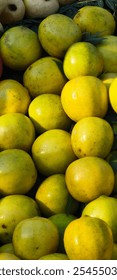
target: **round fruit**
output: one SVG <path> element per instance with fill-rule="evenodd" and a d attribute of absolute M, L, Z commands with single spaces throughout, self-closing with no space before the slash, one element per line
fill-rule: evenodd
<path fill-rule="evenodd" d="M 110 124 L 105 120 L 101 118 L 95 117 L 88 117 L 82 119 L 75 124 L 72 130 L 71 135 L 71 142 L 73 150 L 77 157 L 79 158 L 87 156 L 95 156 L 99 157 L 104 158 L 108 155 L 111 150 L 114 140 L 114 133 L 112 128 Z"/>
<path fill-rule="evenodd" d="M 108 73 L 106 72 L 115 73 L 117 72 L 117 64 L 114 62 L 117 61 L 117 36 L 111 35 L 106 35 L 105 37 L 104 35 L 104 40 L 102 40 L 102 42 L 96 45 L 97 49 L 100 53 L 103 58 L 104 65 L 103 66 L 103 72 Z"/>
<path fill-rule="evenodd" d="M 61 100 L 63 108 L 66 113 L 72 120 L 76 122 L 85 117 L 89 117 L 94 116 L 103 118 L 106 114 L 108 109 L 108 96 L 106 87 L 102 81 L 98 78 L 93 76 L 81 76 L 76 78 L 75 78 L 67 82 L 63 88 L 61 94 Z"/>
<path fill-rule="evenodd" d="M 14 26 L 5 31 L 1 38 L 1 56 L 4 64 L 10 68 L 14 70 L 24 70 L 32 63 L 41 57 L 42 53 L 42 50 L 41 45 L 39 41 L 38 36 L 35 32 L 27 27 L 18 25 L 20 26 Z"/>
<path fill-rule="evenodd" d="M 87 216 L 95 217 L 99 218 L 105 221 L 110 227 L 112 231 L 113 235 L 114 242 L 117 243 L 117 198 L 111 197 L 109 197 L 105 195 L 101 195 L 100 197 L 97 197 L 97 199 L 95 199 L 87 204 L 84 208 L 82 212 L 82 216 L 89 215 Z"/>
<path fill-rule="evenodd" d="M 1 151 L 0 154 L 0 193 L 1 195 L 20 194 L 24 194 L 28 192 L 34 185 L 36 181 L 37 177 L 37 171 L 33 161 L 31 157 L 27 152 L 20 149 L 6 149 L 8 150 Z"/>
<path fill-rule="evenodd" d="M 1 246 L 0 247 L 0 253 L 9 253 L 14 254 L 14 250 L 12 242 L 11 243 L 7 243 Z"/>
<path fill-rule="evenodd" d="M 90 156 L 91 157 L 86 157 L 78 159 L 71 163 L 66 170 L 65 177 L 67 187 L 69 192 L 73 197 L 75 199 L 82 202 L 86 203 L 93 200 L 103 194 L 108 195 L 108 196 L 111 194 L 114 187 L 114 173 L 112 168 L 108 162 L 102 158 Z"/>
<path fill-rule="evenodd" d="M 117 113 L 117 93 L 116 95 L 117 91 L 117 78 L 114 78 L 110 86 L 109 91 L 109 99 L 111 106 L 116 113 Z"/>
<path fill-rule="evenodd" d="M 15 228 L 13 234 L 13 243 L 15 254 L 20 258 L 29 260 L 38 259 L 43 256 L 48 254 L 55 253 L 57 250 L 59 240 L 59 236 L 57 227 L 55 226 L 53 222 L 46 218 L 42 217 L 33 217 L 35 218 L 26 219 L 18 223 Z"/>
<path fill-rule="evenodd" d="M 44 50 L 50 55 L 54 57 L 57 57 L 61 59 L 63 58 L 67 50 L 72 44 L 76 42 L 81 41 L 82 35 L 80 28 L 73 20 L 73 19 L 65 15 L 61 14 L 57 13 L 59 14 L 54 14 L 50 15 L 43 20 L 40 24 L 38 29 L 38 33 L 39 39 Z"/>
<path fill-rule="evenodd" d="M 33 123 L 38 134 L 40 134 L 47 130 L 53 129 L 57 129 L 70 130 L 70 129 L 72 122 L 69 117 L 68 117 L 64 111 L 61 103 L 61 99 L 59 95 L 53 94 L 49 94 L 45 93 L 47 94 L 42 94 L 33 99 L 29 106 L 28 111 L 29 116 Z"/>
<path fill-rule="evenodd" d="M 16 255 L 12 253 L 9 253 L 5 252 L 7 253 L 4 252 L 2 253 L 0 253 L 0 260 L 20 260 Z"/>
<path fill-rule="evenodd" d="M 41 184 L 39 186 L 36 193 L 35 198 L 39 206 L 39 208 L 44 217 L 48 217 L 55 214 L 60 213 L 67 213 L 67 211 L 70 213 L 75 213 L 78 208 L 79 204 L 71 197 L 66 186 L 64 174 L 54 174 L 56 175 L 52 175 L 43 180 Z M 71 206 L 70 204 L 71 202 Z"/>
<path fill-rule="evenodd" d="M 114 34 L 116 26 L 116 23 L 114 18 L 112 14 L 108 10 L 98 6 L 92 6 L 88 5 L 79 9 L 77 13 L 75 15 L 73 19 L 78 25 L 80 28 L 82 32 L 89 32 L 93 34 L 95 34 L 98 32 L 99 32 L 99 36 L 102 36 Z"/>
<path fill-rule="evenodd" d="M 74 216 L 70 214 L 64 213 L 61 213 L 53 215 L 52 216 L 48 218 L 57 226 L 59 233 L 59 243 L 58 247 L 57 252 L 64 253 L 65 253 L 64 243 L 63 241 L 64 233 L 66 228 L 70 222 L 77 218 L 77 217 Z"/>
<path fill-rule="evenodd" d="M 113 239 L 112 232 L 110 228 L 107 223 L 106 223 L 102 220 L 101 219 L 85 216 L 77 219 L 73 221 L 66 227 L 64 235 L 64 243 L 65 249 L 69 259 L 72 260 L 110 260 L 112 255 L 113 245 Z"/>
<path fill-rule="evenodd" d="M 60 253 L 55 253 L 51 254 L 45 255 L 38 259 L 41 260 L 68 260 L 68 258 L 66 254 Z"/>
<path fill-rule="evenodd" d="M 0 201 L 0 239 L 3 244 L 4 242 L 4 244 L 12 241 L 12 235 L 15 227 L 20 221 L 24 219 L 33 217 L 39 215 L 40 215 L 40 213 L 38 205 L 35 200 L 28 196 L 24 195 L 17 195 L 13 194 L 15 195 L 10 195 L 3 197 Z"/>
<path fill-rule="evenodd" d="M 17 148 L 18 149 L 22 149 L 28 152 L 29 151 L 30 151 L 32 145 L 35 139 L 35 130 L 34 126 L 32 122 L 28 117 L 23 114 L 19 113 L 8 113 L 1 116 L 0 117 L 0 132 L 1 130 L 0 137 L 0 152 L 1 150 Z"/>
<path fill-rule="evenodd" d="M 103 58 L 102 56 L 96 47 L 92 44 L 88 42 L 78 42 L 73 44 L 72 44 L 66 52 L 65 57 L 64 55 L 63 66 L 64 72 L 67 78 L 70 80 L 79 76 L 87 76 L 89 75 L 98 77 L 102 72 L 103 70 Z"/>
<path fill-rule="evenodd" d="M 1 78 L 3 71 L 3 63 L 1 57 L 0 58 L 0 78 Z"/>
<path fill-rule="evenodd" d="M 72 149 L 71 142 L 71 136 L 69 132 L 59 129 L 53 129 L 47 131 L 43 133 L 39 136 L 36 139 L 33 143 L 32 148 L 32 156 L 35 164 L 37 168 L 40 173 L 46 176 L 54 175 L 55 174 L 61 173 L 63 174 L 70 163 L 76 159 L 76 157 Z"/>
<path fill-rule="evenodd" d="M 2 115 L 8 113 L 13 113 L 13 112 L 26 114 L 28 110 L 28 107 L 31 101 L 31 99 L 27 89 L 20 83 L 18 81 L 11 79 L 8 79 L 0 81 L 0 115 Z"/>
<path fill-rule="evenodd" d="M 24 85 L 28 90 L 30 94 L 33 98 L 41 94 L 47 93 L 58 94 L 60 95 L 61 91 L 63 87 L 67 81 L 67 79 L 63 71 L 63 64 L 61 60 L 54 57 L 47 57 L 49 56 L 41 58 L 29 66 L 24 73 L 23 77 L 23 81 Z"/>

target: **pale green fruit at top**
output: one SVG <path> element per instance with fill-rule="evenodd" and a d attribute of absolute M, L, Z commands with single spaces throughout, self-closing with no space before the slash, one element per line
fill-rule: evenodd
<path fill-rule="evenodd" d="M 95 199 L 91 202 L 88 203 L 84 208 L 82 212 L 82 216 L 89 215 L 87 216 L 95 217 L 99 218 L 103 220 L 109 225 L 111 229 L 113 234 L 113 238 L 115 243 L 117 242 L 117 198 L 111 197 L 104 195 L 102 195 Z"/>
<path fill-rule="evenodd" d="M 67 78 L 70 80 L 79 76 L 94 76 L 98 77 L 103 71 L 103 64 L 104 64 L 102 55 L 99 52 L 95 45 L 92 44 L 88 42 L 79 42 L 72 44 L 66 52 L 65 57 L 64 55 L 63 66 L 64 72 Z"/>
<path fill-rule="evenodd" d="M 38 205 L 34 199 L 25 195 L 10 195 L 3 197 L 0 201 L 0 240 L 3 244 L 8 243 L 12 241 L 12 235 L 15 227 L 20 221 L 24 219 L 33 217 L 39 215 L 40 215 L 40 211 Z"/>
<path fill-rule="evenodd" d="M 47 130 L 59 128 L 58 129 L 68 130 L 66 131 L 70 130 L 70 129 L 72 122 L 70 118 L 68 117 L 63 109 L 61 102 L 61 99 L 59 95 L 46 93 L 47 94 L 44 94 L 40 95 L 33 99 L 29 106 L 28 111 L 29 116 L 33 123 L 38 134 L 42 133 Z"/>
<path fill-rule="evenodd" d="M 114 17 L 110 11 L 108 10 L 98 6 L 94 6 L 86 5 L 78 10 L 73 19 L 80 27 L 82 32 L 89 32 L 92 34 L 97 34 L 95 33 L 99 32 L 99 37 L 102 36 L 113 34 L 115 32 L 116 24 Z"/>
<path fill-rule="evenodd" d="M 57 227 L 55 226 L 53 222 L 46 218 L 42 217 L 33 217 L 35 218 L 31 218 L 23 220 L 17 224 L 14 230 L 13 234 L 13 238 L 12 240 L 14 248 L 15 253 L 19 258 L 27 260 L 36 260 L 43 256 L 48 254 L 55 253 L 57 250 L 59 240 L 59 236 Z"/>
<path fill-rule="evenodd" d="M 73 19 L 67 16 L 57 13 L 59 14 L 54 14 L 50 15 L 43 20 L 40 24 L 38 30 L 38 35 L 42 46 L 47 53 L 52 56 L 57 57 L 62 59 L 64 56 L 67 50 L 72 44 L 76 42 L 81 41 L 82 35 L 82 33 L 79 26 L 73 21 Z"/>

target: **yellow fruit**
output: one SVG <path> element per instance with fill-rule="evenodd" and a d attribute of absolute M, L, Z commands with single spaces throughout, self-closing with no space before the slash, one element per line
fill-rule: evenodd
<path fill-rule="evenodd" d="M 64 237 L 64 243 L 65 249 L 69 259 L 72 260 L 110 260 L 112 255 L 113 245 L 113 239 L 112 232 L 110 228 L 107 223 L 106 224 L 103 220 L 86 216 L 85 216 L 77 219 L 73 221 L 69 224 L 65 230 Z"/>
<path fill-rule="evenodd" d="M 62 92 L 61 93 L 61 100 L 63 108 L 66 113 L 72 120 L 76 122 L 85 117 L 89 117 L 94 116 L 103 118 L 106 114 L 108 109 L 108 96 L 106 87 L 100 79 L 96 77 L 92 76 L 82 76 L 73 79 L 67 82 L 63 88 Z"/>
<path fill-rule="evenodd" d="M 41 57 L 42 53 L 42 50 L 41 45 L 39 41 L 38 36 L 35 32 L 27 27 L 18 25 L 20 26 L 16 26 L 12 27 L 5 31 L 1 38 L 1 56 L 4 64 L 10 68 L 16 70 L 24 70 L 32 63 Z"/>
<path fill-rule="evenodd" d="M 59 95 L 53 94 L 49 94 L 45 93 L 47 94 L 42 94 L 33 99 L 29 106 L 28 111 L 29 116 L 33 123 L 38 134 L 40 134 L 47 130 L 53 129 L 57 129 L 70 130 L 70 129 L 72 122 L 69 117 L 68 117 L 64 111 L 61 103 L 61 99 Z"/>
<path fill-rule="evenodd" d="M 43 180 L 42 182 L 39 186 L 36 193 L 35 198 L 39 206 L 39 208 L 42 214 L 46 217 L 59 213 L 67 213 L 68 210 L 70 212 L 68 213 L 73 213 L 77 210 L 79 205 L 71 196 L 68 191 L 67 186 L 66 188 L 65 178 L 64 174 L 54 174 L 56 175 L 52 175 Z M 71 205 L 68 204 L 72 203 L 71 204 Z M 68 208 L 69 206 L 69 210 Z"/>
<path fill-rule="evenodd" d="M 55 253 L 57 250 L 59 240 L 59 236 L 57 227 L 48 219 L 43 217 L 33 217 L 35 218 L 26 219 L 18 223 L 15 228 L 13 234 L 13 243 L 15 254 L 20 258 L 29 260 L 38 259 L 43 256 L 48 254 Z"/>
<path fill-rule="evenodd" d="M 32 148 L 32 157 L 37 168 L 40 173 L 46 176 L 48 176 L 60 173 L 64 173 L 67 167 L 70 163 L 76 159 L 76 157 L 72 149 L 71 142 L 71 137 L 70 133 L 64 130 L 58 129 L 53 129 L 47 131 L 43 133 L 39 136 L 36 139 L 33 143 Z"/>
<path fill-rule="evenodd" d="M 73 20 L 73 19 L 67 16 L 57 13 L 59 14 L 54 14 L 50 15 L 43 20 L 40 24 L 38 30 L 38 35 L 42 46 L 47 53 L 52 56 L 57 57 L 61 59 L 63 58 L 67 50 L 72 44 L 76 42 L 81 41 L 82 35 L 80 28 Z"/>
<path fill-rule="evenodd" d="M 111 106 L 116 113 L 117 113 L 117 78 L 114 78 L 110 86 L 109 91 L 109 99 Z"/>
<path fill-rule="evenodd" d="M 90 156 L 91 157 L 86 157 L 78 159 L 71 163 L 68 167 L 66 171 L 65 178 L 67 187 L 69 192 L 76 200 L 86 203 L 93 200 L 101 195 L 105 194 L 105 195 L 109 196 L 111 194 L 114 187 L 114 173 L 112 168 L 108 162 L 102 158 Z"/>
<path fill-rule="evenodd" d="M 115 243 L 117 242 L 117 198 L 113 197 L 109 197 L 105 195 L 101 195 L 100 197 L 97 197 L 97 199 L 95 199 L 87 204 L 84 208 L 82 212 L 82 216 L 89 215 L 87 216 L 95 217 L 99 218 L 103 220 L 109 225 L 111 229 L 113 234 L 113 238 Z"/>
<path fill-rule="evenodd" d="M 28 110 L 28 107 L 31 101 L 31 99 L 27 89 L 20 83 L 18 81 L 11 79 L 8 79 L 0 81 L 0 115 L 2 115 L 8 113 L 13 113 L 13 112 L 26 114 Z"/>
<path fill-rule="evenodd" d="M 54 57 L 51 57 L 47 56 L 42 58 L 41 58 L 29 66 L 24 73 L 23 78 L 23 83 L 24 85 L 28 90 L 30 94 L 33 98 L 41 94 L 47 93 L 58 94 L 60 95 L 61 91 L 67 80 L 63 71 L 63 63 L 61 60 Z"/>
<path fill-rule="evenodd" d="M 103 72 L 107 73 L 105 72 L 116 73 L 117 71 L 117 62 L 116 64 L 117 58 L 117 36 L 113 35 L 108 35 L 103 37 L 106 38 L 99 44 L 96 45 L 97 49 L 100 53 L 103 58 L 104 65 L 103 66 Z"/>
<path fill-rule="evenodd" d="M 0 193 L 1 195 L 20 194 L 24 194 L 28 192 L 34 185 L 36 181 L 37 177 L 37 171 L 33 161 L 31 157 L 26 151 L 19 149 L 6 149 L 8 150 L 1 151 L 0 154 Z"/>
<path fill-rule="evenodd" d="M 79 76 L 89 76 L 89 75 L 98 77 L 102 73 L 103 69 L 103 64 L 104 64 L 102 55 L 100 53 L 96 47 L 96 46 L 88 42 L 78 42 L 73 44 L 72 44 L 66 52 L 65 57 L 64 55 L 63 66 L 64 72 L 67 78 L 70 80 Z"/>
<path fill-rule="evenodd" d="M 109 91 L 109 88 L 113 80 L 113 79 L 117 77 L 117 73 L 103 73 L 99 78 L 101 79 L 106 86 L 107 87 L 107 91 Z"/>
<path fill-rule="evenodd" d="M 115 242 L 113 245 L 113 250 L 111 260 L 117 260 L 117 244 Z"/>
<path fill-rule="evenodd" d="M 82 32 L 89 32 L 93 34 L 99 32 L 99 36 L 102 36 L 114 34 L 116 26 L 116 24 L 115 20 L 113 16 L 108 10 L 98 6 L 92 6 L 88 5 L 79 9 L 77 13 L 75 15 L 73 19 L 75 23 L 77 23 L 80 28 Z"/>
<path fill-rule="evenodd" d="M 77 157 L 79 158 L 87 156 L 95 156 L 99 157 L 104 158 L 109 154 L 112 148 L 114 141 L 114 133 L 112 128 L 110 124 L 105 120 L 101 118 L 95 117 L 88 117 L 82 119 L 75 124 L 72 130 L 71 135 L 71 142 L 73 150 Z"/>
<path fill-rule="evenodd" d="M 23 114 L 19 113 L 8 113 L 1 116 L 0 117 L 0 151 L 7 149 L 11 149 L 15 148 L 24 150 L 28 152 L 29 152 L 33 143 L 35 139 L 35 130 L 34 126 L 32 122 L 28 117 Z"/>
<path fill-rule="evenodd" d="M 2 253 L 0 253 L 0 260 L 20 260 L 16 255 L 12 253 L 9 253 L 5 252 L 7 253 L 4 252 Z"/>
<path fill-rule="evenodd" d="M 1 246 L 0 247 L 0 253 L 9 253 L 14 254 L 14 250 L 13 245 L 12 243 L 7 243 Z"/>
<path fill-rule="evenodd" d="M 24 219 L 33 217 L 39 215 L 40 215 L 40 211 L 38 205 L 35 200 L 28 196 L 24 195 L 17 195 L 13 194 L 15 195 L 10 195 L 3 197 L 0 201 L 0 239 L 3 244 L 7 243 L 12 241 L 12 235 L 15 227 L 20 221 Z"/>
<path fill-rule="evenodd" d="M 115 195 L 117 194 L 117 150 L 112 150 L 109 154 L 106 159 L 112 167 L 115 175 L 115 179 L 114 188 L 112 194 Z"/>
<path fill-rule="evenodd" d="M 64 233 L 66 228 L 70 222 L 77 218 L 77 217 L 74 216 L 70 214 L 64 213 L 61 213 L 53 215 L 52 216 L 48 218 L 57 226 L 59 233 L 59 243 L 58 247 L 57 252 L 64 253 L 65 253 L 64 243 L 63 241 Z"/>
<path fill-rule="evenodd" d="M 55 253 L 51 254 L 45 255 L 38 259 L 41 260 L 68 260 L 68 258 L 66 254 L 60 253 Z"/>

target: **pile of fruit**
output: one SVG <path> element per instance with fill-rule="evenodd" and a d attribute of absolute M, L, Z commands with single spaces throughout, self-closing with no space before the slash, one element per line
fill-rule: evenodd
<path fill-rule="evenodd" d="M 105 1 L 90 1 L 90 5 L 84 5 L 78 9 L 78 2 L 68 1 L 69 5 L 63 5 L 61 12 L 55 11 L 40 20 L 31 21 L 26 18 L 21 22 L 12 26 L 4 25 L 0 40 L 0 260 L 91 260 L 110 260 L 117 259 L 117 34 L 116 7 L 115 1 L 108 2 L 108 8 L 96 4 Z M 36 31 L 25 23 L 36 23 Z M 75 15 L 69 16 L 70 7 L 73 13 L 75 7 Z M 61 5 L 66 1 L 60 1 Z"/>

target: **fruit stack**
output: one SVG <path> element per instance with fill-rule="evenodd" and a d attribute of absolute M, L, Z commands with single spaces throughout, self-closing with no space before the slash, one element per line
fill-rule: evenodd
<path fill-rule="evenodd" d="M 11 24 L 3 23 L 3 29 L 0 40 L 0 54 L 1 58 L 0 65 L 0 123 L 0 260 L 15 260 L 110 260 L 117 259 L 117 62 L 117 26 L 115 1 L 108 1 L 108 8 L 105 1 L 70 1 L 65 5 L 66 1 L 59 1 L 60 9 L 40 18 L 31 18 L 31 13 L 26 15 L 23 21 L 15 22 Z M 25 1 L 21 2 L 27 5 L 33 1 Z M 14 7 L 12 2 L 12 12 Z"/>

